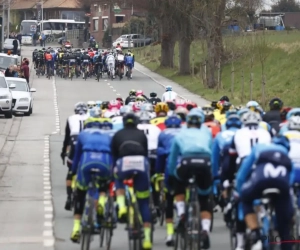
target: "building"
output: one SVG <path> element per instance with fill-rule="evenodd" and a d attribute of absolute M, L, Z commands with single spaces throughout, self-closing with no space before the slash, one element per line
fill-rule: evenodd
<path fill-rule="evenodd" d="M 270 12 L 264 12 L 260 13 L 260 18 L 267 18 L 275 23 L 273 26 L 275 27 L 276 25 L 276 21 L 280 19 L 282 23 L 283 26 L 286 27 L 300 29 L 300 12 L 282 12 L 278 13 Z"/>
<path fill-rule="evenodd" d="M 43 19 L 47 20 L 48 19 L 74 19 L 78 21 L 84 21 L 85 14 L 82 10 L 80 5 L 80 1 L 76 0 L 44 0 L 42 5 L 43 7 Z M 10 19 L 11 24 L 19 25 L 22 20 L 28 20 L 36 18 L 37 13 L 36 4 L 41 1 L 33 0 L 12 0 L 10 8 L 11 10 L 11 21 Z"/>
<path fill-rule="evenodd" d="M 122 33 L 122 29 L 127 21 L 129 21 L 132 16 L 136 15 L 140 15 L 145 12 L 139 9 L 135 9 L 133 5 L 126 3 L 126 1 L 119 5 L 114 4 L 110 4 L 110 1 L 100 0 L 93 0 L 91 4 L 90 23 L 90 35 L 94 37 L 98 42 L 102 43 L 105 32 L 108 31 L 112 41 L 118 38 Z M 111 30 L 109 29 L 111 26 Z"/>

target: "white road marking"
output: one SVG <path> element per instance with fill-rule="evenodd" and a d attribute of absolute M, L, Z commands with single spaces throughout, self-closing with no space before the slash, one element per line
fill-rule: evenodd
<path fill-rule="evenodd" d="M 118 93 L 115 95 L 120 96 L 120 94 Z"/>

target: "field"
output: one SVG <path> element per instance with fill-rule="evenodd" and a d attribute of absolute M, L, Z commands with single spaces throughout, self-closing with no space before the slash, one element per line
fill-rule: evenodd
<path fill-rule="evenodd" d="M 244 104 L 251 99 L 251 91 L 252 93 L 252 99 L 257 101 L 266 107 L 268 100 L 276 96 L 282 98 L 286 106 L 300 106 L 300 32 L 296 31 L 271 31 L 269 32 L 254 33 L 243 35 L 227 35 L 224 38 L 224 48 L 226 56 L 226 63 L 223 63 L 218 71 L 221 79 L 219 89 L 208 89 L 205 85 L 205 59 L 206 47 L 204 42 L 199 40 L 192 43 L 190 56 L 191 62 L 191 75 L 185 76 L 178 75 L 178 48 L 176 44 L 174 59 L 176 65 L 173 69 L 159 67 L 160 51 L 160 45 L 150 46 L 135 49 L 135 56 L 137 61 L 153 71 L 166 77 L 208 100 L 216 100 L 223 95 L 229 95 L 233 104 Z M 264 68 L 264 74 L 262 74 L 262 68 Z M 263 81 L 265 87 L 263 92 Z"/>

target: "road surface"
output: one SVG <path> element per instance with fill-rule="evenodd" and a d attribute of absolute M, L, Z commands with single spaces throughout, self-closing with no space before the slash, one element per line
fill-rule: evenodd
<path fill-rule="evenodd" d="M 93 79 L 73 79 L 73 81 L 61 79 L 46 80 L 45 77 L 37 78 L 33 76 L 31 82 L 36 89 L 33 115 L 29 117 L 15 117 L 10 120 L 0 119 L 0 131 L 2 131 L 0 139 L 0 174 L 1 178 L 0 185 L 1 198 L 0 207 L 0 248 L 14 250 L 35 250 L 46 249 L 67 250 L 80 249 L 79 245 L 73 243 L 69 240 L 73 222 L 72 213 L 64 210 L 64 205 L 66 197 L 65 180 L 67 169 L 62 163 L 59 155 L 61 151 L 65 125 L 67 117 L 73 113 L 74 104 L 79 101 L 100 100 L 111 100 L 119 96 L 126 98 L 130 89 L 142 89 L 147 96 L 151 92 L 157 92 L 160 97 L 164 91 L 163 85 L 172 85 L 174 89 L 185 98 L 195 101 L 202 105 L 207 102 L 166 79 L 153 73 L 142 66 L 137 65 L 133 75 L 133 79 L 129 81 L 125 79 L 112 81 L 105 78 L 98 82 Z M 211 236 L 212 249 L 220 250 L 229 247 L 229 238 L 220 214 L 215 214 L 214 230 Z M 127 235 L 122 225 L 118 225 L 113 237 L 112 250 L 121 250 L 128 249 Z M 167 249 L 164 243 L 165 233 L 165 228 L 157 226 L 155 231 L 153 249 Z M 23 47 L 23 55 L 30 57 L 33 47 Z M 92 244 L 91 250 L 98 249 L 99 241 L 96 237 Z"/>

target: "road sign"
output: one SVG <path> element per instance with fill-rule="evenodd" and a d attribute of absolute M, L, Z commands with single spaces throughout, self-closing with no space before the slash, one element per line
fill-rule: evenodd
<path fill-rule="evenodd" d="M 36 25 L 31 25 L 30 27 L 30 31 L 35 32 L 37 27 Z"/>

